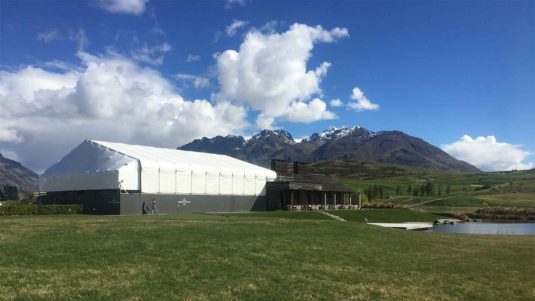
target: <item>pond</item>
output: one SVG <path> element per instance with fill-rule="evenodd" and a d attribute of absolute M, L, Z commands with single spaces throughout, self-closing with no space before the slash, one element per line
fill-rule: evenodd
<path fill-rule="evenodd" d="M 479 234 L 520 235 L 524 235 L 535 234 L 535 223 L 489 223 L 470 222 L 466 223 L 459 223 L 451 225 L 449 224 L 444 224 L 434 225 L 430 231 L 433 232 L 458 233 L 469 234 Z"/>

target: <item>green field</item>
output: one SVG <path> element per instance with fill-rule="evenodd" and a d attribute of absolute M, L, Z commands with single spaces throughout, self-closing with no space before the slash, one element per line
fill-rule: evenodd
<path fill-rule="evenodd" d="M 491 207 L 510 207 L 535 208 L 535 170 L 521 171 L 466 173 L 456 173 L 418 167 L 362 161 L 324 161 L 311 164 L 310 169 L 314 172 L 330 175 L 361 193 L 364 203 L 370 198 L 372 202 L 386 202 L 394 204 L 412 205 L 431 200 L 437 200 L 417 207 L 430 212 L 448 212 L 465 213 L 472 212 L 480 208 Z M 382 187 L 382 196 L 369 197 L 368 190 L 376 186 Z M 432 185 L 431 191 L 422 195 L 420 188 L 428 184 Z M 414 193 L 416 189 L 418 193 Z"/>
<path fill-rule="evenodd" d="M 360 223 L 361 215 L 355 218 L 356 222 L 340 222 L 309 213 L 270 212 L 266 213 L 212 214 L 192 214 L 161 216 L 41 216 L 0 218 L 0 300 L 535 300 L 535 236 L 493 236 L 428 233 L 386 229 Z M 426 220 L 434 216 L 425 213 L 377 210 L 368 214 L 379 221 L 414 219 Z"/>

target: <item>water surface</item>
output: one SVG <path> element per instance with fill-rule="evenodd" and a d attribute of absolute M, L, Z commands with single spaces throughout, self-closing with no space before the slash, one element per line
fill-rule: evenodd
<path fill-rule="evenodd" d="M 434 225 L 433 228 L 429 231 L 434 232 L 458 233 L 469 234 L 479 234 L 520 235 L 524 235 L 535 234 L 535 223 L 479 223 L 471 222 L 469 223 L 459 223 L 452 225 L 444 225 L 446 224 Z"/>

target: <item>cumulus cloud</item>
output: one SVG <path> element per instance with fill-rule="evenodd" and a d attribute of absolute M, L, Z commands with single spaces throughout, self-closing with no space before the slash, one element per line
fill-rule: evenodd
<path fill-rule="evenodd" d="M 60 72 L 53 72 L 38 67 L 28 66 L 17 71 L 0 71 L 0 138 L 3 150 L 17 153 L 22 162 L 40 172 L 86 138 L 145 144 L 166 147 L 175 147 L 200 136 L 226 135 L 239 132 L 247 125 L 245 108 L 224 101 L 214 104 L 204 99 L 186 100 L 176 92 L 175 87 L 158 72 L 153 69 L 139 66 L 135 61 L 118 55 L 97 56 L 84 52 L 78 52 L 80 63 L 77 69 Z"/>
<path fill-rule="evenodd" d="M 137 15 L 141 15 L 145 11 L 148 0 L 98 0 L 97 5 L 101 8 L 109 12 L 114 13 L 126 14 Z"/>
<path fill-rule="evenodd" d="M 131 57 L 135 60 L 146 63 L 154 65 L 161 65 L 164 61 L 165 55 L 170 52 L 172 48 L 170 44 L 165 42 L 160 45 L 150 46 L 150 47 L 145 44 L 143 47 L 138 48 L 131 51 Z"/>
<path fill-rule="evenodd" d="M 226 35 L 230 37 L 235 36 L 238 30 L 243 27 L 247 25 L 248 22 L 234 19 L 232 23 L 230 25 L 226 26 L 225 31 Z"/>
<path fill-rule="evenodd" d="M 201 60 L 201 56 L 200 55 L 192 54 L 188 54 L 187 59 L 186 57 L 186 62 L 190 63 L 192 62 L 196 62 Z"/>
<path fill-rule="evenodd" d="M 290 104 L 284 117 L 287 120 L 293 122 L 309 123 L 320 120 L 327 120 L 334 119 L 337 117 L 334 113 L 327 111 L 327 106 L 325 102 L 317 98 L 316 98 L 308 103 L 302 102 L 301 101 Z"/>
<path fill-rule="evenodd" d="M 450 144 L 443 145 L 442 149 L 454 157 L 467 162 L 485 171 L 500 171 L 516 169 L 530 169 L 535 167 L 535 162 L 524 162 L 532 153 L 522 149 L 520 145 L 515 145 L 504 142 L 498 142 L 494 136 L 488 136 L 486 137 L 480 136 L 474 139 L 468 135 L 465 135 L 458 140 Z"/>
<path fill-rule="evenodd" d="M 174 76 L 178 79 L 184 81 L 191 82 L 195 87 L 196 88 L 206 88 L 210 86 L 210 81 L 208 78 L 185 73 L 179 73 Z"/>
<path fill-rule="evenodd" d="M 352 109 L 354 109 L 358 111 L 373 110 L 378 110 L 380 105 L 376 104 L 375 104 L 368 100 L 361 89 L 357 87 L 355 87 L 352 91 L 352 96 L 351 94 L 350 98 L 356 101 L 348 103 L 348 107 Z"/>
<path fill-rule="evenodd" d="M 335 107 L 339 107 L 343 105 L 342 101 L 339 99 L 333 99 L 329 102 L 330 106 Z"/>
<path fill-rule="evenodd" d="M 56 30 L 51 30 L 47 31 L 39 32 L 37 35 L 37 39 L 46 43 L 50 42 L 54 40 L 59 40 L 60 38 L 59 32 Z"/>
<path fill-rule="evenodd" d="M 247 34 L 244 41 L 240 46 L 239 50 L 228 50 L 216 55 L 218 76 L 220 91 L 215 97 L 220 101 L 231 101 L 251 107 L 254 111 L 261 111 L 257 121 L 258 126 L 268 128 L 279 118 L 295 121 L 303 119 L 292 113 L 292 108 L 305 104 L 309 107 L 313 107 L 316 113 L 321 106 L 319 102 L 309 102 L 313 95 L 321 94 L 320 83 L 322 78 L 327 73 L 330 63 L 324 62 L 314 69 L 308 69 L 307 64 L 315 44 L 321 42 L 329 43 L 348 36 L 348 31 L 344 28 L 335 28 L 327 31 L 320 26 L 313 27 L 301 24 L 293 24 L 288 31 L 281 33 L 263 33 L 259 31 L 252 31 Z M 312 118 L 316 120 L 317 116 L 324 119 L 329 119 L 334 115 L 326 111 Z"/>

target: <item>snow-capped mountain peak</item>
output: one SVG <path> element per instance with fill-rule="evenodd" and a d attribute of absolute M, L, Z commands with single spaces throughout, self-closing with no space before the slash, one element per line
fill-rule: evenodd
<path fill-rule="evenodd" d="M 308 138 L 302 140 L 305 141 L 321 141 L 322 144 L 326 143 L 330 141 L 339 139 L 358 132 L 360 136 L 372 137 L 375 136 L 375 133 L 368 130 L 359 126 L 347 127 L 349 126 L 343 126 L 339 128 L 331 126 L 320 133 L 315 133 Z"/>
<path fill-rule="evenodd" d="M 293 144 L 295 143 L 295 141 L 290 133 L 284 130 L 278 129 L 274 130 L 270 130 L 266 129 L 264 130 L 263 130 L 259 133 L 251 137 L 252 138 L 247 141 L 247 143 L 252 143 L 260 140 L 273 139 L 279 139 L 286 143 Z"/>

